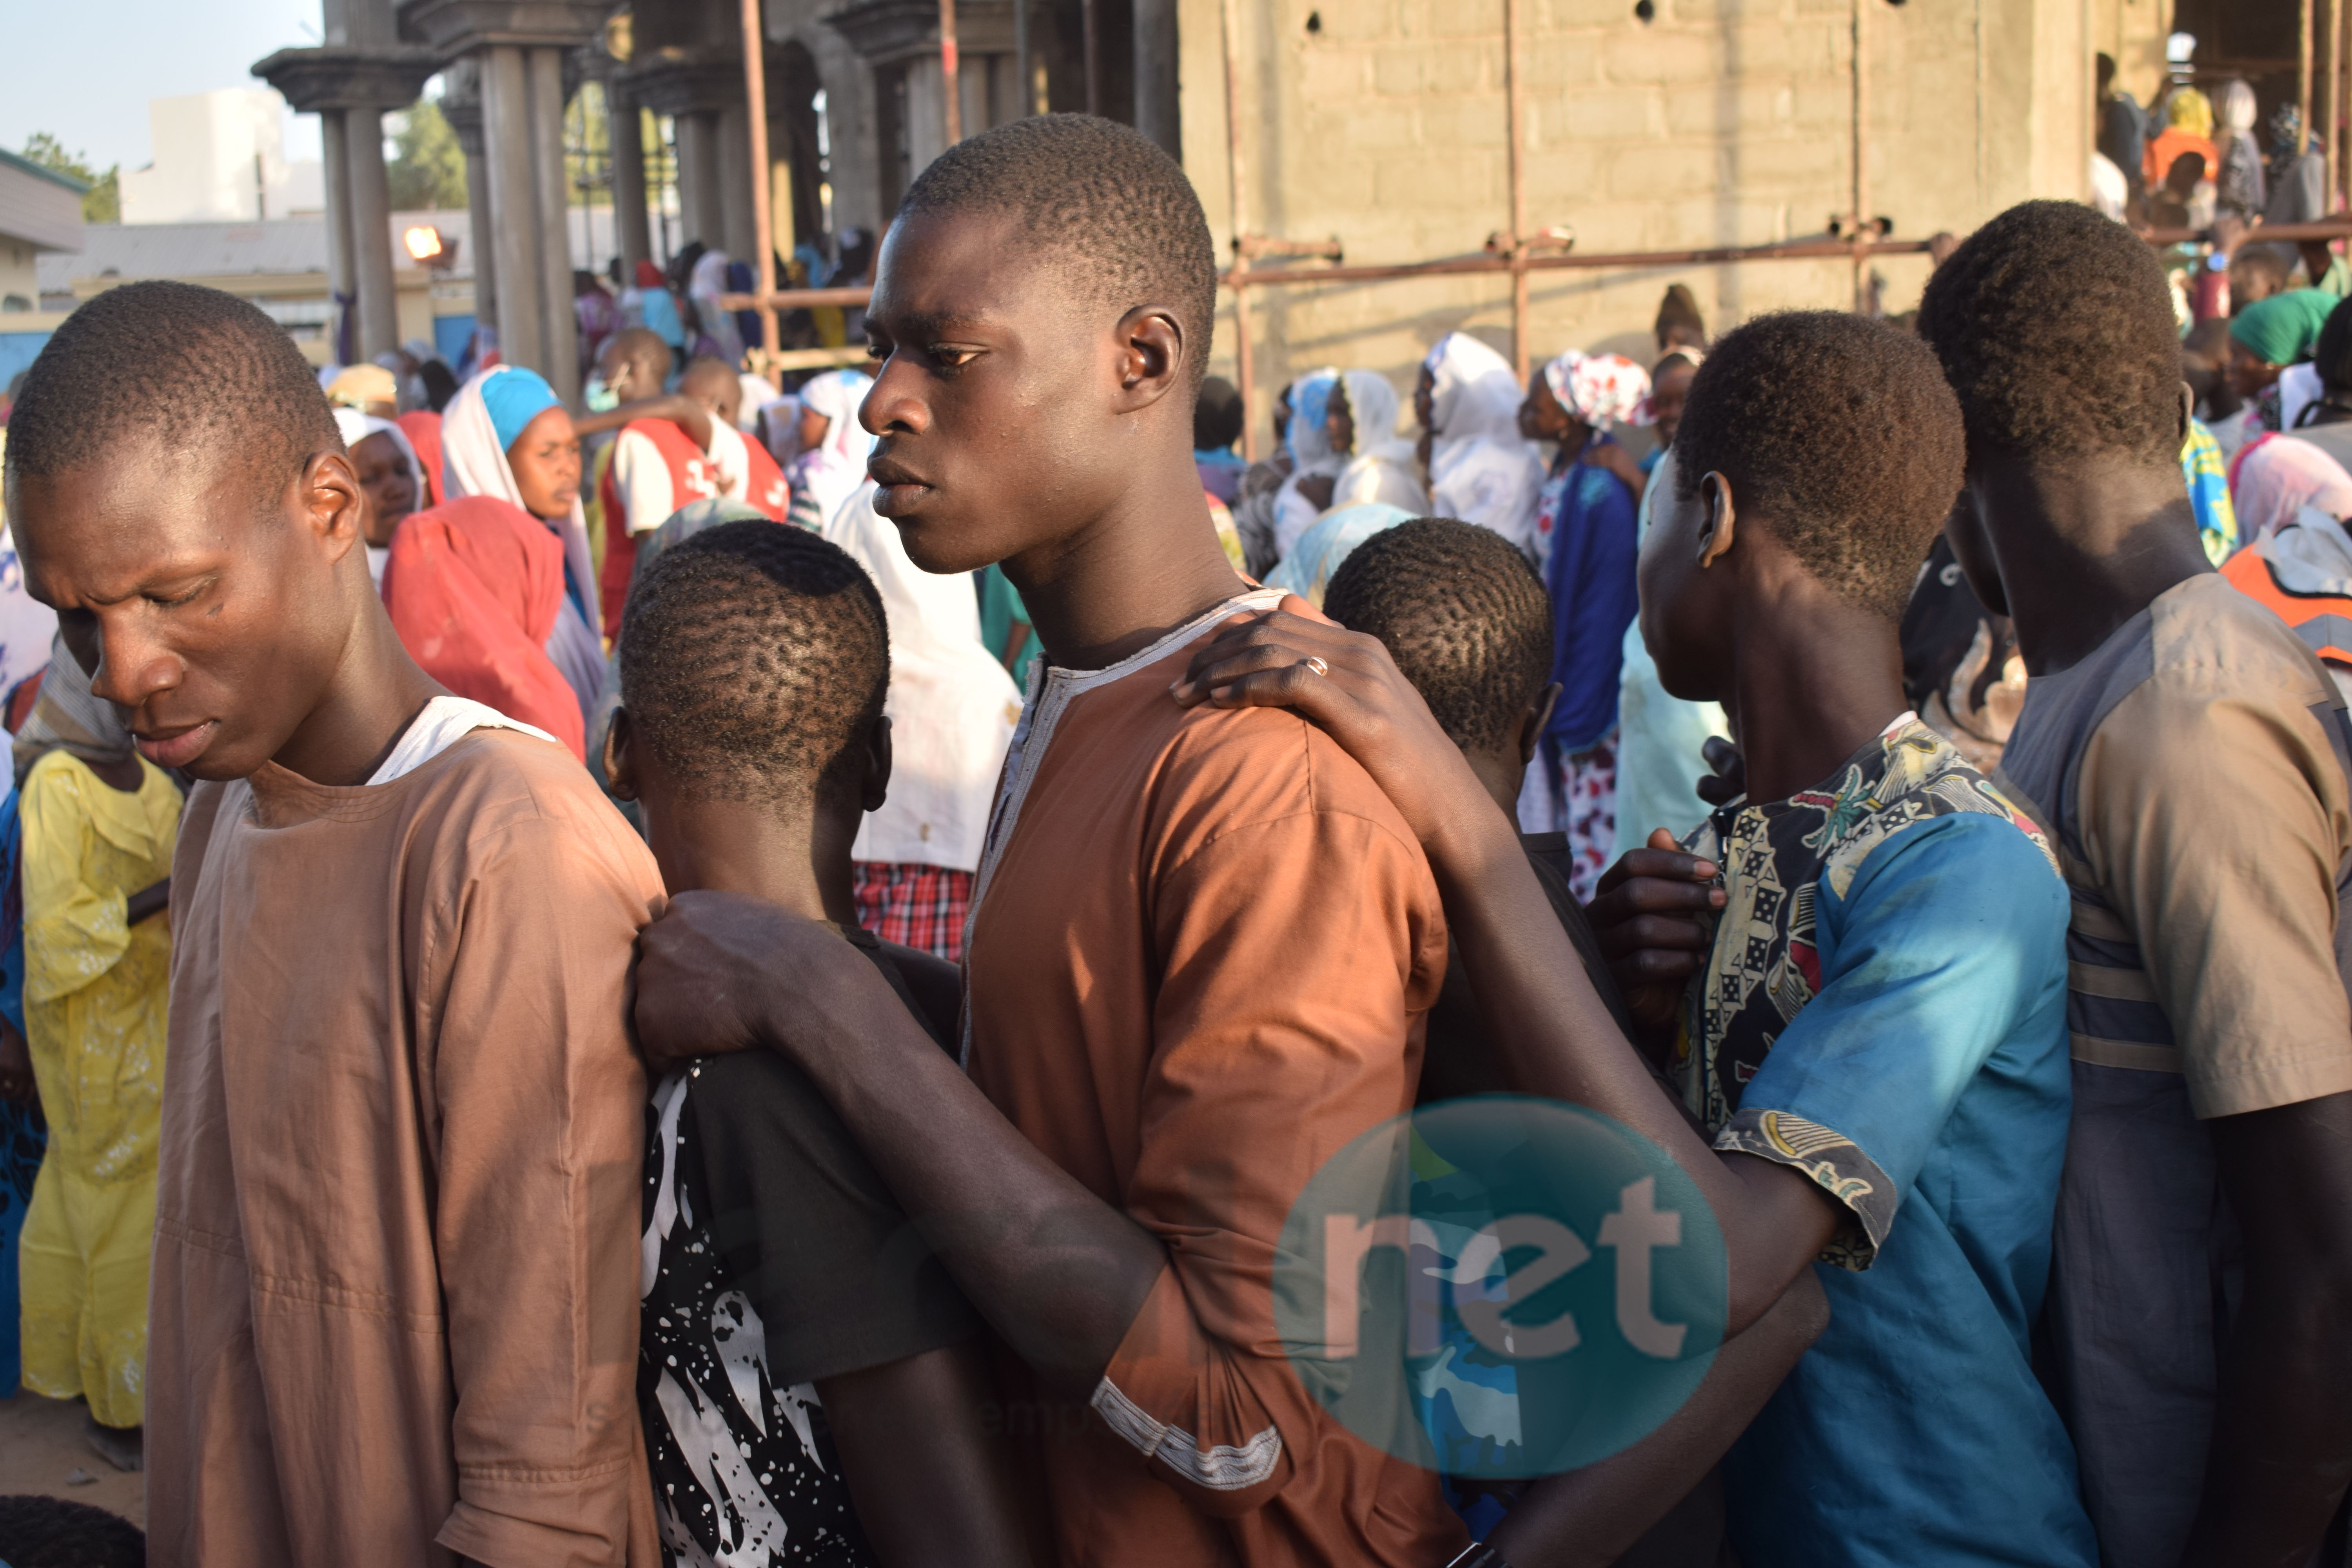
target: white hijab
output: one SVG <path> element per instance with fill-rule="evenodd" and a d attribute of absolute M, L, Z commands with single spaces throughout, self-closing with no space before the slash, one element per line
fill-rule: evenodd
<path fill-rule="evenodd" d="M 510 367 L 500 365 L 484 371 L 463 385 L 443 413 L 442 437 L 445 477 L 449 496 L 480 495 L 500 500 L 529 512 L 482 396 L 481 385 L 491 377 L 509 373 Z M 603 639 L 567 591 L 545 648 L 581 701 L 583 718 L 594 704 L 604 679 Z M 575 497 L 567 518 L 542 521 L 564 546 L 568 584 L 578 588 L 591 616 L 599 616 L 597 585 L 581 501 Z"/>
<path fill-rule="evenodd" d="M 801 407 L 825 416 L 829 421 L 824 439 L 793 460 L 787 476 L 796 499 L 804 494 L 810 497 L 816 521 L 812 526 L 827 527 L 848 497 L 867 480 L 866 465 L 875 439 L 858 423 L 858 410 L 873 384 L 873 377 L 854 370 L 839 370 L 813 378 L 798 391 Z"/>
<path fill-rule="evenodd" d="M 1539 451 L 1519 434 L 1517 417 L 1523 392 L 1507 362 L 1491 346 L 1455 331 L 1442 339 L 1423 362 L 1433 376 L 1433 439 L 1429 468 L 1431 510 L 1496 531 L 1532 556 L 1534 551 L 1535 516 L 1546 472 Z"/>
<path fill-rule="evenodd" d="M 1354 426 L 1354 455 L 1347 460 L 1334 484 L 1330 509 L 1371 504 L 1392 506 L 1415 516 L 1427 512 L 1430 501 L 1416 471 L 1413 444 L 1396 434 L 1402 401 L 1386 377 L 1376 372 L 1360 369 L 1347 371 L 1342 377 Z"/>
<path fill-rule="evenodd" d="M 423 510 L 427 490 L 421 461 L 408 436 L 397 423 L 344 406 L 338 406 L 332 411 L 348 452 L 370 436 L 387 435 L 406 458 L 415 483 L 417 505 L 414 510 Z M 389 547 L 365 544 L 372 578 L 380 592 L 388 558 Z"/>

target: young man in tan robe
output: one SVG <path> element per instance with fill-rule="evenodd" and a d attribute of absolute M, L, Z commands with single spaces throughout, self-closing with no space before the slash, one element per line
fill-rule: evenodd
<path fill-rule="evenodd" d="M 173 977 L 163 1124 L 147 1414 L 149 1560 L 160 1564 L 654 1564 L 659 1556 L 633 1387 L 644 1080 L 623 1026 L 627 946 L 660 895 L 651 858 L 561 746 L 439 688 L 406 657 L 371 586 L 359 529 L 362 493 L 324 400 L 283 330 L 232 296 L 165 282 L 114 289 L 77 313 L 37 361 L 11 425 L 5 497 L 32 591 L 97 653 L 94 690 L 121 707 L 146 758 L 195 777 L 173 876 Z"/>

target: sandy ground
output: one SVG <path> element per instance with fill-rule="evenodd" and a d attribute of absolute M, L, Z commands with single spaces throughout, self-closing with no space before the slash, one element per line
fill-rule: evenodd
<path fill-rule="evenodd" d="M 53 1401 L 22 1390 L 0 1402 L 0 1495 L 48 1495 L 103 1508 L 143 1528 L 145 1521 L 143 1476 L 116 1471 L 85 1444 L 82 1434 L 87 1412 L 79 1402 Z M 81 1484 L 68 1483 L 77 1471 L 92 1479 Z"/>

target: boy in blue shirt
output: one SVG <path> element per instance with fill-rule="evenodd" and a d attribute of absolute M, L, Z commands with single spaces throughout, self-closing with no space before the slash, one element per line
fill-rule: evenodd
<path fill-rule="evenodd" d="M 1725 1233 L 1735 1338 L 1810 1264 L 1830 1295 L 1830 1324 L 1744 1436 L 1720 1423 L 1703 1447 L 1724 1448 L 1732 1543 L 1746 1564 L 2091 1564 L 2095 1556 L 2067 1436 L 2029 1366 L 2028 1332 L 2042 1305 L 2069 1106 L 2064 1016 L 2066 892 L 2041 836 L 2000 792 L 1904 708 L 1896 626 L 1915 574 L 1962 483 L 1963 437 L 1957 402 L 1922 344 L 1885 325 L 1838 312 L 1768 316 L 1726 337 L 1697 373 L 1641 562 L 1642 629 L 1667 691 L 1734 714 L 1748 786 L 1680 847 L 1663 836 L 1613 868 L 1590 913 L 1642 1035 L 1672 1066 L 1704 1142 L 1649 1087 L 1522 867 L 1384 654 L 1346 633 L 1283 616 L 1259 618 L 1201 654 L 1178 700 L 1294 704 L 1326 724 L 1371 770 L 1423 838 L 1510 1082 L 1604 1111 L 1664 1146 L 1705 1189 Z"/>

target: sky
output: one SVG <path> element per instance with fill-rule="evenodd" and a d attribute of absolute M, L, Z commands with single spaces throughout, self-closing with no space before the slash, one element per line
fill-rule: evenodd
<path fill-rule="evenodd" d="M 32 132 L 47 130 L 58 137 L 68 152 L 86 153 L 95 168 L 144 166 L 152 157 L 147 106 L 149 100 L 262 84 L 249 74 L 250 64 L 279 47 L 319 43 L 322 11 L 316 0 L 0 0 L 0 146 L 20 151 Z M 290 160 L 320 156 L 317 117 L 289 115 L 284 150 Z"/>

